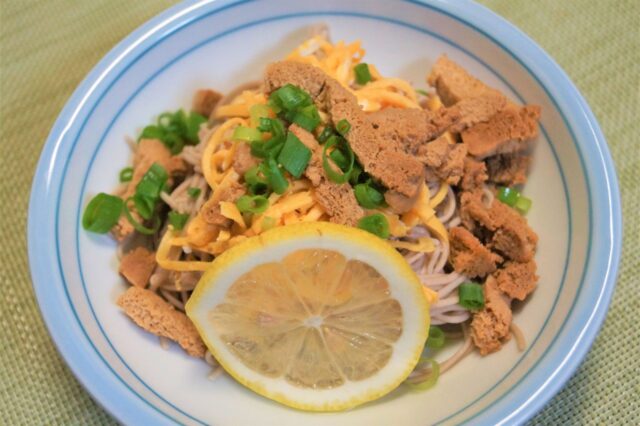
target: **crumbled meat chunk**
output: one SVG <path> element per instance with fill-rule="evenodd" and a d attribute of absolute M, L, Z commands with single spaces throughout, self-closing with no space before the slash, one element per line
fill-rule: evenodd
<path fill-rule="evenodd" d="M 318 202 L 329 216 L 331 222 L 352 226 L 356 226 L 358 220 L 363 216 L 364 212 L 357 202 L 353 190 L 349 184 L 338 184 L 333 182 L 328 179 L 323 167 L 321 154 L 322 148 L 317 142 L 312 134 L 295 124 L 292 124 L 288 129 L 301 140 L 300 141 L 312 151 L 312 156 L 306 169 L 305 174 L 316 188 L 314 194 Z"/>
<path fill-rule="evenodd" d="M 498 288 L 512 299 L 524 300 L 535 288 L 539 277 L 536 274 L 536 264 L 534 259 L 524 263 L 508 261 L 500 269 L 493 274 L 496 279 Z"/>
<path fill-rule="evenodd" d="M 434 65 L 428 78 L 428 82 L 431 86 L 435 87 L 438 94 L 445 106 L 450 106 L 464 99 L 472 98 L 484 95 L 488 93 L 495 94 L 499 94 L 498 91 L 486 85 L 482 82 L 469 74 L 466 70 L 443 54 L 438 59 Z"/>
<path fill-rule="evenodd" d="M 476 97 L 461 100 L 454 105 L 450 107 L 437 110 L 433 119 L 434 126 L 442 131 L 447 130 L 454 133 L 458 133 L 473 127 L 477 124 L 487 122 L 507 105 L 507 101 L 503 94 L 490 92 Z"/>
<path fill-rule="evenodd" d="M 119 267 L 120 274 L 132 285 L 143 288 L 147 285 L 148 281 L 156 266 L 155 256 L 154 253 L 143 247 L 138 247 L 128 252 L 122 257 Z"/>
<path fill-rule="evenodd" d="M 432 123 L 432 115 L 429 111 L 417 109 L 386 108 L 369 114 L 368 117 L 374 127 L 386 141 L 393 141 L 392 145 L 397 146 L 401 146 L 404 151 L 409 154 L 416 154 L 421 147 L 429 141 L 435 138 L 442 130 Z"/>
<path fill-rule="evenodd" d="M 138 144 L 134 157 L 132 178 L 124 191 L 120 196 L 125 200 L 134 195 L 136 186 L 153 163 L 157 163 L 163 167 L 170 176 L 175 174 L 184 172 L 187 168 L 181 157 L 171 155 L 170 151 L 166 147 L 161 141 L 154 139 L 141 139 Z M 111 231 L 116 240 L 120 241 L 135 231 L 130 222 L 123 215 Z M 139 221 L 142 219 L 133 210 L 132 215 Z"/>
<path fill-rule="evenodd" d="M 205 222 L 211 225 L 216 225 L 226 228 L 231 225 L 232 221 L 221 214 L 220 202 L 225 201 L 234 203 L 243 195 L 247 192 L 245 186 L 236 181 L 232 181 L 227 187 L 221 188 L 219 192 L 214 192 L 211 197 L 202 207 L 200 213 Z"/>
<path fill-rule="evenodd" d="M 247 171 L 258 164 L 258 160 L 251 154 L 251 150 L 250 145 L 244 142 L 236 142 L 237 145 L 233 157 L 233 167 L 238 174 L 242 176 Z"/>
<path fill-rule="evenodd" d="M 420 191 L 417 191 L 413 197 L 407 197 L 397 192 L 398 191 L 387 190 L 384 194 L 385 201 L 389 206 L 393 212 L 400 213 L 406 212 L 412 209 L 420 195 Z"/>
<path fill-rule="evenodd" d="M 462 144 L 456 143 L 452 144 L 446 136 L 442 136 L 426 144 L 419 152 L 420 159 L 429 167 L 431 172 L 439 179 L 449 184 L 456 185 L 460 180 L 463 174 L 464 160 L 466 156 L 466 147 Z"/>
<path fill-rule="evenodd" d="M 510 336 L 510 328 L 512 320 L 512 313 L 510 307 L 510 301 L 506 296 L 501 293 L 493 276 L 489 276 L 485 282 L 484 287 L 484 292 L 485 306 L 481 311 L 474 313 L 471 323 L 471 336 L 474 343 L 478 348 L 481 354 L 484 355 L 497 351 L 501 348 L 503 341 Z"/>
<path fill-rule="evenodd" d="M 462 191 L 471 192 L 476 192 L 482 189 L 485 182 L 487 181 L 488 177 L 486 165 L 483 161 L 477 161 L 467 156 L 464 160 L 464 170 L 460 185 Z"/>
<path fill-rule="evenodd" d="M 538 135 L 538 120 L 540 116 L 540 106 L 528 105 L 522 107 L 509 105 L 485 122 L 476 125 L 462 132 L 461 136 L 463 141 L 467 146 L 469 154 L 481 159 L 498 154 L 519 152 L 528 148 L 529 142 Z"/>
<path fill-rule="evenodd" d="M 193 99 L 192 106 L 192 110 L 197 113 L 203 116 L 208 118 L 218 103 L 223 97 L 222 93 L 209 89 L 201 89 L 196 92 Z"/>
<path fill-rule="evenodd" d="M 178 311 L 154 292 L 133 286 L 119 297 L 117 303 L 130 318 L 140 327 L 156 335 L 168 338 L 176 342 L 190 355 L 196 357 L 204 357 L 206 348 L 195 327 L 188 317 L 183 313 Z"/>
<path fill-rule="evenodd" d="M 478 225 L 492 234 L 487 245 L 490 249 L 497 251 L 509 259 L 521 262 L 527 262 L 533 258 L 538 238 L 534 231 L 528 225 L 526 219 L 513 209 L 498 200 L 494 200 L 489 208 L 485 207 L 478 196 L 468 193 L 462 193 L 460 214 L 464 224 L 472 223 L 471 229 Z"/>
<path fill-rule="evenodd" d="M 486 162 L 488 170 L 489 180 L 494 183 L 501 184 L 507 186 L 512 186 L 525 183 L 527 179 L 527 171 L 531 160 L 530 156 L 519 154 L 503 154 L 487 158 Z"/>
<path fill-rule="evenodd" d="M 463 227 L 455 227 L 450 230 L 450 243 L 451 251 L 450 258 L 453 266 L 456 271 L 469 277 L 483 277 L 495 271 L 498 263 L 503 260 L 500 256 L 492 252 L 481 243 L 473 234 Z"/>
<path fill-rule="evenodd" d="M 269 92 L 288 83 L 296 85 L 307 91 L 321 108 L 328 111 L 333 122 L 336 123 L 344 119 L 350 123 L 351 127 L 346 137 L 350 145 L 365 171 L 375 178 L 388 188 L 410 199 L 416 196 L 424 179 L 423 166 L 413 157 L 405 153 L 399 144 L 385 138 L 383 134 L 377 130 L 367 116 L 360 108 L 354 95 L 318 68 L 310 65 L 292 62 L 281 62 L 272 64 L 267 68 L 265 80 L 265 89 Z"/>

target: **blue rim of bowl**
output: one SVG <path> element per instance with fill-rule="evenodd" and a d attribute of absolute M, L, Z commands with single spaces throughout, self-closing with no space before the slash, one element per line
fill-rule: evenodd
<path fill-rule="evenodd" d="M 608 232 L 609 241 L 605 239 L 605 257 L 596 275 L 605 283 L 595 298 L 595 307 L 580 329 L 576 331 L 577 341 L 558 364 L 542 388 L 547 391 L 542 394 L 536 392 L 514 411 L 494 414 L 493 423 L 504 421 L 522 421 L 535 413 L 564 383 L 577 367 L 591 344 L 604 317 L 614 286 L 620 247 L 621 224 L 619 195 L 612 162 L 600 130 L 586 103 L 563 72 L 539 47 L 513 26 L 483 7 L 470 3 L 441 3 L 431 5 L 426 2 L 405 0 L 410 3 L 429 8 L 459 21 L 484 35 L 521 63 L 547 92 L 550 99 L 556 102 L 538 76 L 554 76 L 553 87 L 568 104 L 565 109 L 572 111 L 578 129 L 588 129 L 585 148 L 591 151 L 587 159 L 596 167 L 585 169 L 585 179 L 591 174 L 597 178 L 592 180 L 604 190 L 607 210 L 604 218 L 599 221 Z M 138 53 L 191 23 L 203 15 L 202 6 L 211 2 L 189 2 L 172 8 L 143 25 L 112 50 L 94 69 L 73 94 L 54 126 L 41 156 L 33 185 L 29 213 L 28 237 L 31 271 L 41 311 L 55 343 L 76 376 L 81 382 L 105 408 L 124 422 L 137 422 L 151 419 L 147 415 L 158 415 L 135 401 L 125 404 L 117 386 L 115 395 L 108 390 L 114 390 L 111 376 L 100 374 L 92 368 L 93 359 L 86 359 L 86 345 L 78 347 L 65 344 L 78 336 L 69 329 L 56 326 L 66 319 L 49 303 L 57 290 L 54 286 L 45 285 L 51 277 L 38 259 L 46 259 L 46 240 L 38 238 L 52 231 L 38 232 L 51 224 L 46 214 L 47 201 L 55 197 L 52 193 L 59 189 L 51 186 L 55 178 L 56 157 L 75 119 L 83 112 L 84 104 L 90 100 L 90 95 L 122 64 Z M 217 13 L 247 1 L 218 2 L 219 8 L 208 10 L 208 14 Z M 528 51 L 525 60 L 514 54 L 514 50 L 520 52 Z M 566 126 L 572 131 L 572 127 L 565 117 Z M 497 40 L 508 40 L 505 45 Z"/>

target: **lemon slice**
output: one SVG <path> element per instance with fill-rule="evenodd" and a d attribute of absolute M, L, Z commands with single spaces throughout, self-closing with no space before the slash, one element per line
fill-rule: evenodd
<path fill-rule="evenodd" d="M 186 311 L 211 352 L 228 373 L 245 386 L 264 396 L 289 406 L 312 411 L 338 411 L 378 398 L 397 387 L 415 367 L 428 334 L 429 307 L 420 282 L 403 257 L 386 242 L 362 230 L 328 223 L 315 222 L 275 228 L 234 247 L 219 256 L 202 278 L 186 306 Z"/>

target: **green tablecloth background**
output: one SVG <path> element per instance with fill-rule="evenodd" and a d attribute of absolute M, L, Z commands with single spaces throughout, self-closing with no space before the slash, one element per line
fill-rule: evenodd
<path fill-rule="evenodd" d="M 91 68 L 120 40 L 145 21 L 175 2 L 167 0 L 108 0 L 94 1 L 58 0 L 44 1 L 0 0 L 0 300 L 0 424 L 110 424 L 114 421 L 89 396 L 72 375 L 56 351 L 39 314 L 28 270 L 26 239 L 26 224 L 29 190 L 39 153 L 55 119 L 76 86 Z M 640 424 L 640 335 L 637 317 L 640 313 L 640 257 L 637 246 L 640 239 L 639 203 L 640 173 L 640 0 L 615 1 L 611 0 L 554 0 L 536 1 L 482 0 L 486 5 L 518 26 L 550 53 L 567 72 L 584 95 L 599 120 L 613 154 L 622 191 L 625 226 L 624 250 L 617 287 L 606 322 L 586 360 L 568 384 L 531 423 L 539 424 Z"/>

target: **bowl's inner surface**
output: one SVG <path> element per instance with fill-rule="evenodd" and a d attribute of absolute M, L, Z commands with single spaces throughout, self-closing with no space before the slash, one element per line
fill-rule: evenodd
<path fill-rule="evenodd" d="M 347 13 L 342 1 L 323 6 L 321 12 L 294 1 L 243 4 L 209 14 L 175 31 L 149 47 L 134 61 L 119 68 L 108 78 L 111 88 L 90 103 L 96 107 L 78 121 L 65 173 L 57 215 L 58 247 L 67 290 L 80 324 L 94 344 L 93 348 L 130 389 L 131 398 L 141 398 L 178 421 L 224 424 L 253 424 L 268 418 L 275 423 L 326 423 L 328 416 L 332 424 L 425 424 L 444 420 L 455 422 L 467 420 L 498 400 L 507 397 L 542 357 L 566 319 L 579 288 L 590 235 L 586 213 L 589 209 L 583 172 L 575 144 L 560 114 L 546 91 L 512 55 L 468 25 L 426 7 L 409 3 L 368 2 L 351 4 Z M 426 87 L 425 76 L 438 55 L 444 52 L 484 81 L 502 90 L 515 102 L 541 104 L 543 130 L 536 145 L 534 166 L 524 193 L 535 201 L 527 218 L 541 238 L 537 257 L 540 278 L 538 290 L 516 312 L 514 321 L 525 333 L 528 345 L 525 352 L 518 352 L 512 341 L 501 352 L 485 357 L 474 354 L 441 378 L 436 389 L 423 393 L 411 393 L 402 387 L 375 403 L 341 414 L 315 415 L 291 410 L 257 396 L 225 376 L 213 381 L 207 380 L 208 368 L 203 362 L 189 358 L 176 347 L 164 351 L 155 338 L 132 325 L 113 303 L 124 287 L 118 275 L 114 244 L 106 237 L 97 237 L 81 231 L 79 220 L 86 197 L 116 186 L 118 172 L 131 158 L 124 136 L 134 136 L 160 112 L 188 107 L 194 90 L 207 86 L 225 92 L 239 83 L 259 78 L 266 63 L 279 59 L 304 39 L 309 25 L 322 22 L 329 24 L 333 40 L 363 40 L 367 62 L 374 63 L 383 74 L 404 77 L 419 87 Z"/>

